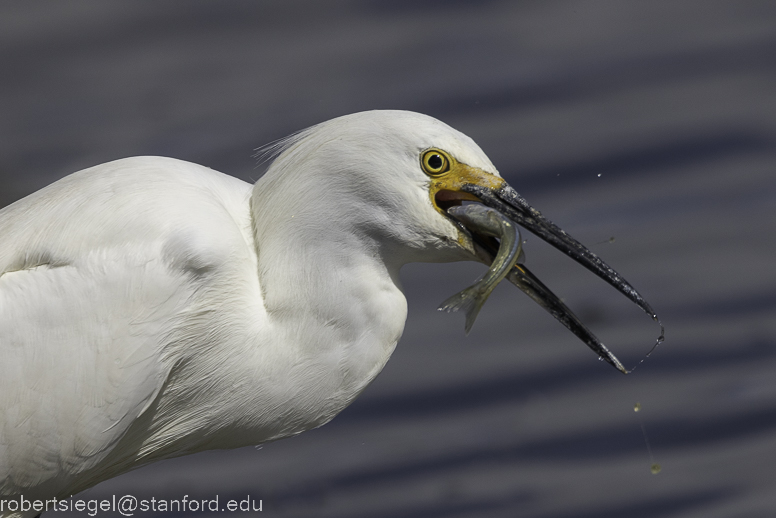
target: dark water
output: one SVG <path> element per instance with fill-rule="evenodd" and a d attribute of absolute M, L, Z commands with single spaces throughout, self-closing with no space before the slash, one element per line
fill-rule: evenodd
<path fill-rule="evenodd" d="M 436 305 L 482 273 L 477 265 L 409 265 L 403 273 L 411 311 L 404 336 L 385 371 L 354 405 L 324 428 L 261 448 L 207 453 L 157 464 L 104 483 L 83 495 L 88 498 L 128 494 L 161 498 L 262 498 L 264 515 L 283 517 L 704 517 L 767 517 L 776 516 L 776 194 L 776 3 L 769 1 L 590 1 L 156 2 L 5 2 L 0 7 L 0 203 L 5 204 L 82 167 L 130 155 L 157 154 L 195 161 L 245 179 L 256 178 L 252 149 L 293 131 L 345 113 L 376 108 L 410 109 L 434 115 L 474 138 L 516 189 L 550 218 L 602 256 L 640 290 L 666 323 L 666 342 L 629 377 L 615 372 L 515 288 L 499 286 L 467 339 L 462 316 L 436 313 Z M 528 238 L 528 263 L 629 366 L 639 361 L 659 332 L 649 319 L 601 281 L 535 238 Z M 652 476 L 642 423 L 662 473 Z"/>

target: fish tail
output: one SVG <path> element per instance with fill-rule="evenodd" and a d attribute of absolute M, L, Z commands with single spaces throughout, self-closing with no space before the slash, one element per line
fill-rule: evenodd
<path fill-rule="evenodd" d="M 477 296 L 477 292 L 473 287 L 469 287 L 458 293 L 450 297 L 441 303 L 438 309 L 439 311 L 452 312 L 456 312 L 462 309 L 468 312 L 470 307 L 474 302 Z"/>
<path fill-rule="evenodd" d="M 480 311 L 484 304 L 487 297 L 475 297 L 472 302 L 466 309 L 466 313 L 465 334 L 468 335 Z"/>
<path fill-rule="evenodd" d="M 467 335 L 471 329 L 475 320 L 487 297 L 482 297 L 482 295 L 476 286 L 472 286 L 454 295 L 446 300 L 439 306 L 438 310 L 448 312 L 456 312 L 461 310 L 465 311 L 466 316 L 465 331 Z"/>

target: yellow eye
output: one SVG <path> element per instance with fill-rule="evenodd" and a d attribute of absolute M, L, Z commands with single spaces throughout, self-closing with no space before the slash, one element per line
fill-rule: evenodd
<path fill-rule="evenodd" d="M 436 149 L 432 149 L 425 152 L 422 156 L 421 161 L 424 171 L 428 174 L 434 176 L 442 174 L 446 172 L 450 169 L 450 160 L 446 154 Z"/>

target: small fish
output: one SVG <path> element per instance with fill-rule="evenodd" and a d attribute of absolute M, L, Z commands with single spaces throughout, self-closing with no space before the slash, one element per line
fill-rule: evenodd
<path fill-rule="evenodd" d="M 450 207 L 447 212 L 456 219 L 479 234 L 490 237 L 498 238 L 500 242 L 498 251 L 494 258 L 488 271 L 471 286 L 447 299 L 438 307 L 440 311 L 453 312 L 463 309 L 466 313 L 465 332 L 468 334 L 480 310 L 491 293 L 498 283 L 505 278 L 512 268 L 522 256 L 522 239 L 517 225 L 494 209 L 477 204 Z"/>

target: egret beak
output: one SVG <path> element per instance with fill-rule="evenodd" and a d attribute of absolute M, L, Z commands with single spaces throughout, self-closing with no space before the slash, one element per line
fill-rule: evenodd
<path fill-rule="evenodd" d="M 448 208 L 469 201 L 481 202 L 555 247 L 606 281 L 636 304 L 661 326 L 661 334 L 656 343 L 663 341 L 663 327 L 653 309 L 625 279 L 596 255 L 553 223 L 546 219 L 500 177 L 460 162 L 445 154 L 451 165 L 449 171 L 432 177 L 429 190 L 432 202 L 439 212 L 453 220 L 462 232 L 461 245 L 487 264 L 491 263 L 496 255 L 499 244 L 494 238 L 479 234 L 476 228 L 470 228 L 447 212 Z M 603 359 L 622 372 L 628 372 L 617 359 L 560 299 L 522 264 L 516 264 L 506 278 L 544 308 L 585 343 Z"/>
<path fill-rule="evenodd" d="M 596 255 L 557 226 L 542 216 L 540 212 L 532 207 L 515 190 L 505 183 L 494 189 L 470 183 L 460 186 L 460 191 L 473 195 L 486 205 L 500 212 L 508 218 L 568 255 L 576 261 L 609 283 L 641 308 L 657 322 L 657 315 L 643 298 L 625 279 Z M 544 308 L 585 343 L 603 359 L 625 374 L 628 372 L 617 359 L 560 299 L 523 265 L 517 264 L 506 278 Z M 495 243 L 472 233 L 473 240 L 491 255 L 495 255 Z"/>
<path fill-rule="evenodd" d="M 629 372 L 616 357 L 581 321 L 566 305 L 523 264 L 516 264 L 505 278 L 519 288 L 560 322 L 594 351 L 598 354 L 599 358 L 606 361 L 620 371 L 626 374 Z M 497 251 L 497 245 L 493 239 L 485 239 L 479 234 L 470 231 L 475 245 L 485 261 L 494 257 Z"/>
<path fill-rule="evenodd" d="M 504 183 L 500 188 L 493 190 L 473 184 L 461 185 L 461 191 L 470 193 L 478 198 L 486 205 L 497 210 L 512 220 L 563 252 L 610 284 L 636 304 L 651 317 L 657 321 L 657 316 L 651 307 L 635 289 L 619 274 L 604 262 L 595 254 L 553 223 L 542 216 L 540 212 L 532 207 L 508 184 Z"/>

